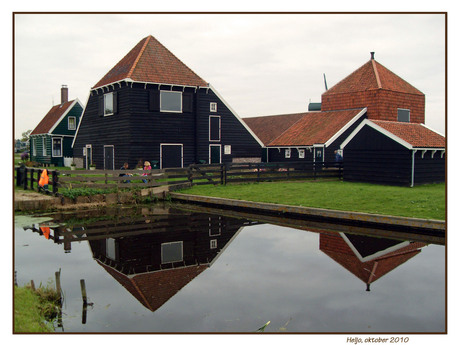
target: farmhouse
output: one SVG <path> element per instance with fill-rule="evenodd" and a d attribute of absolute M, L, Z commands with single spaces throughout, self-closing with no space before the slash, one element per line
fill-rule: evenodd
<path fill-rule="evenodd" d="M 194 163 L 215 163 L 250 160 L 260 162 L 262 143 L 224 100 L 213 87 L 196 74 L 151 35 L 142 40 L 123 58 L 91 89 L 88 101 L 73 144 L 74 156 L 86 167 L 92 164 L 101 169 L 117 169 L 126 161 L 133 169 L 139 162 L 150 161 L 152 166 L 161 168 L 184 167 Z"/>
<path fill-rule="evenodd" d="M 30 134 L 31 160 L 46 165 L 64 166 L 64 157 L 72 157 L 72 144 L 83 110 L 83 104 L 77 99 L 68 102 L 68 88 L 64 84 L 61 89 L 61 103 L 52 107 L 49 111 L 36 127 Z"/>
<path fill-rule="evenodd" d="M 355 109 L 332 111 L 311 112 L 283 115 L 265 116 L 250 118 L 244 118 L 244 120 L 253 131 L 262 141 L 265 147 L 264 160 L 270 162 L 304 161 L 317 162 L 334 161 L 334 151 L 340 149 L 340 145 L 343 141 L 357 126 L 366 117 L 366 108 Z"/>
<path fill-rule="evenodd" d="M 445 181 L 445 137 L 421 124 L 378 120 L 364 120 L 340 146 L 344 153 L 344 180 L 410 186 Z"/>

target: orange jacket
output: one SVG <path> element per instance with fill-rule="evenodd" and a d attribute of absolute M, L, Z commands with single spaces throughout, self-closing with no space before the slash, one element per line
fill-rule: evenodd
<path fill-rule="evenodd" d="M 47 173 L 47 169 L 44 169 L 40 177 L 39 184 L 39 186 L 43 187 L 49 183 L 49 178 Z"/>

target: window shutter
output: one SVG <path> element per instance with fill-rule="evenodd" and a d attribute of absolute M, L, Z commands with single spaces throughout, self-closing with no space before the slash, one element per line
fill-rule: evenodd
<path fill-rule="evenodd" d="M 158 112 L 160 111 L 160 91 L 158 90 L 149 90 L 149 111 L 153 111 Z"/>
<path fill-rule="evenodd" d="M 98 97 L 98 114 L 101 118 L 104 114 L 104 97 L 103 95 Z"/>
<path fill-rule="evenodd" d="M 183 93 L 182 96 L 182 100 L 183 104 L 182 105 L 182 109 L 184 113 L 189 113 L 193 112 L 193 94 L 191 93 Z"/>
<path fill-rule="evenodd" d="M 117 92 L 113 92 L 113 112 L 114 114 L 118 113 L 118 101 Z"/>

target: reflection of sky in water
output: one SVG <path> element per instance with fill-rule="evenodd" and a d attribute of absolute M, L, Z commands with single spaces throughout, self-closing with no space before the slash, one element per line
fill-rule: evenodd
<path fill-rule="evenodd" d="M 62 268 L 61 278 L 66 300 L 64 308 L 64 330 L 74 332 L 236 332 L 254 331 L 266 322 L 272 321 L 265 331 L 313 332 L 444 332 L 444 247 L 436 245 L 425 246 L 421 253 L 371 284 L 371 292 L 367 292 L 363 282 L 319 250 L 319 234 L 266 224 L 247 227 L 240 232 L 213 265 L 195 278 L 154 313 L 144 307 L 94 260 L 87 242 L 72 242 L 72 252 L 65 254 L 62 245 L 57 245 L 30 231 L 16 230 L 16 248 L 15 257 L 19 286 L 33 279 L 36 284 L 54 279 L 54 272 Z M 80 279 L 85 279 L 89 300 L 95 304 L 88 312 L 86 325 L 81 324 L 81 307 Z"/>

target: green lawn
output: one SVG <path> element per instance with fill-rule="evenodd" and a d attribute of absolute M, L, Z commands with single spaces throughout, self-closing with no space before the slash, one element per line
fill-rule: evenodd
<path fill-rule="evenodd" d="M 330 209 L 409 217 L 431 219 L 445 219 L 445 208 L 446 204 L 445 191 L 445 183 L 417 186 L 412 188 L 406 187 L 399 187 L 337 181 L 304 181 L 300 182 L 274 182 L 247 184 L 211 185 L 194 186 L 190 189 L 181 191 L 182 193 L 251 201 Z"/>
<path fill-rule="evenodd" d="M 18 287 L 14 286 L 14 331 L 18 333 L 49 333 L 54 331 L 53 327 L 49 324 L 44 323 L 45 318 L 42 310 L 43 308 L 43 302 L 41 301 L 39 296 L 30 289 L 25 287 Z"/>

